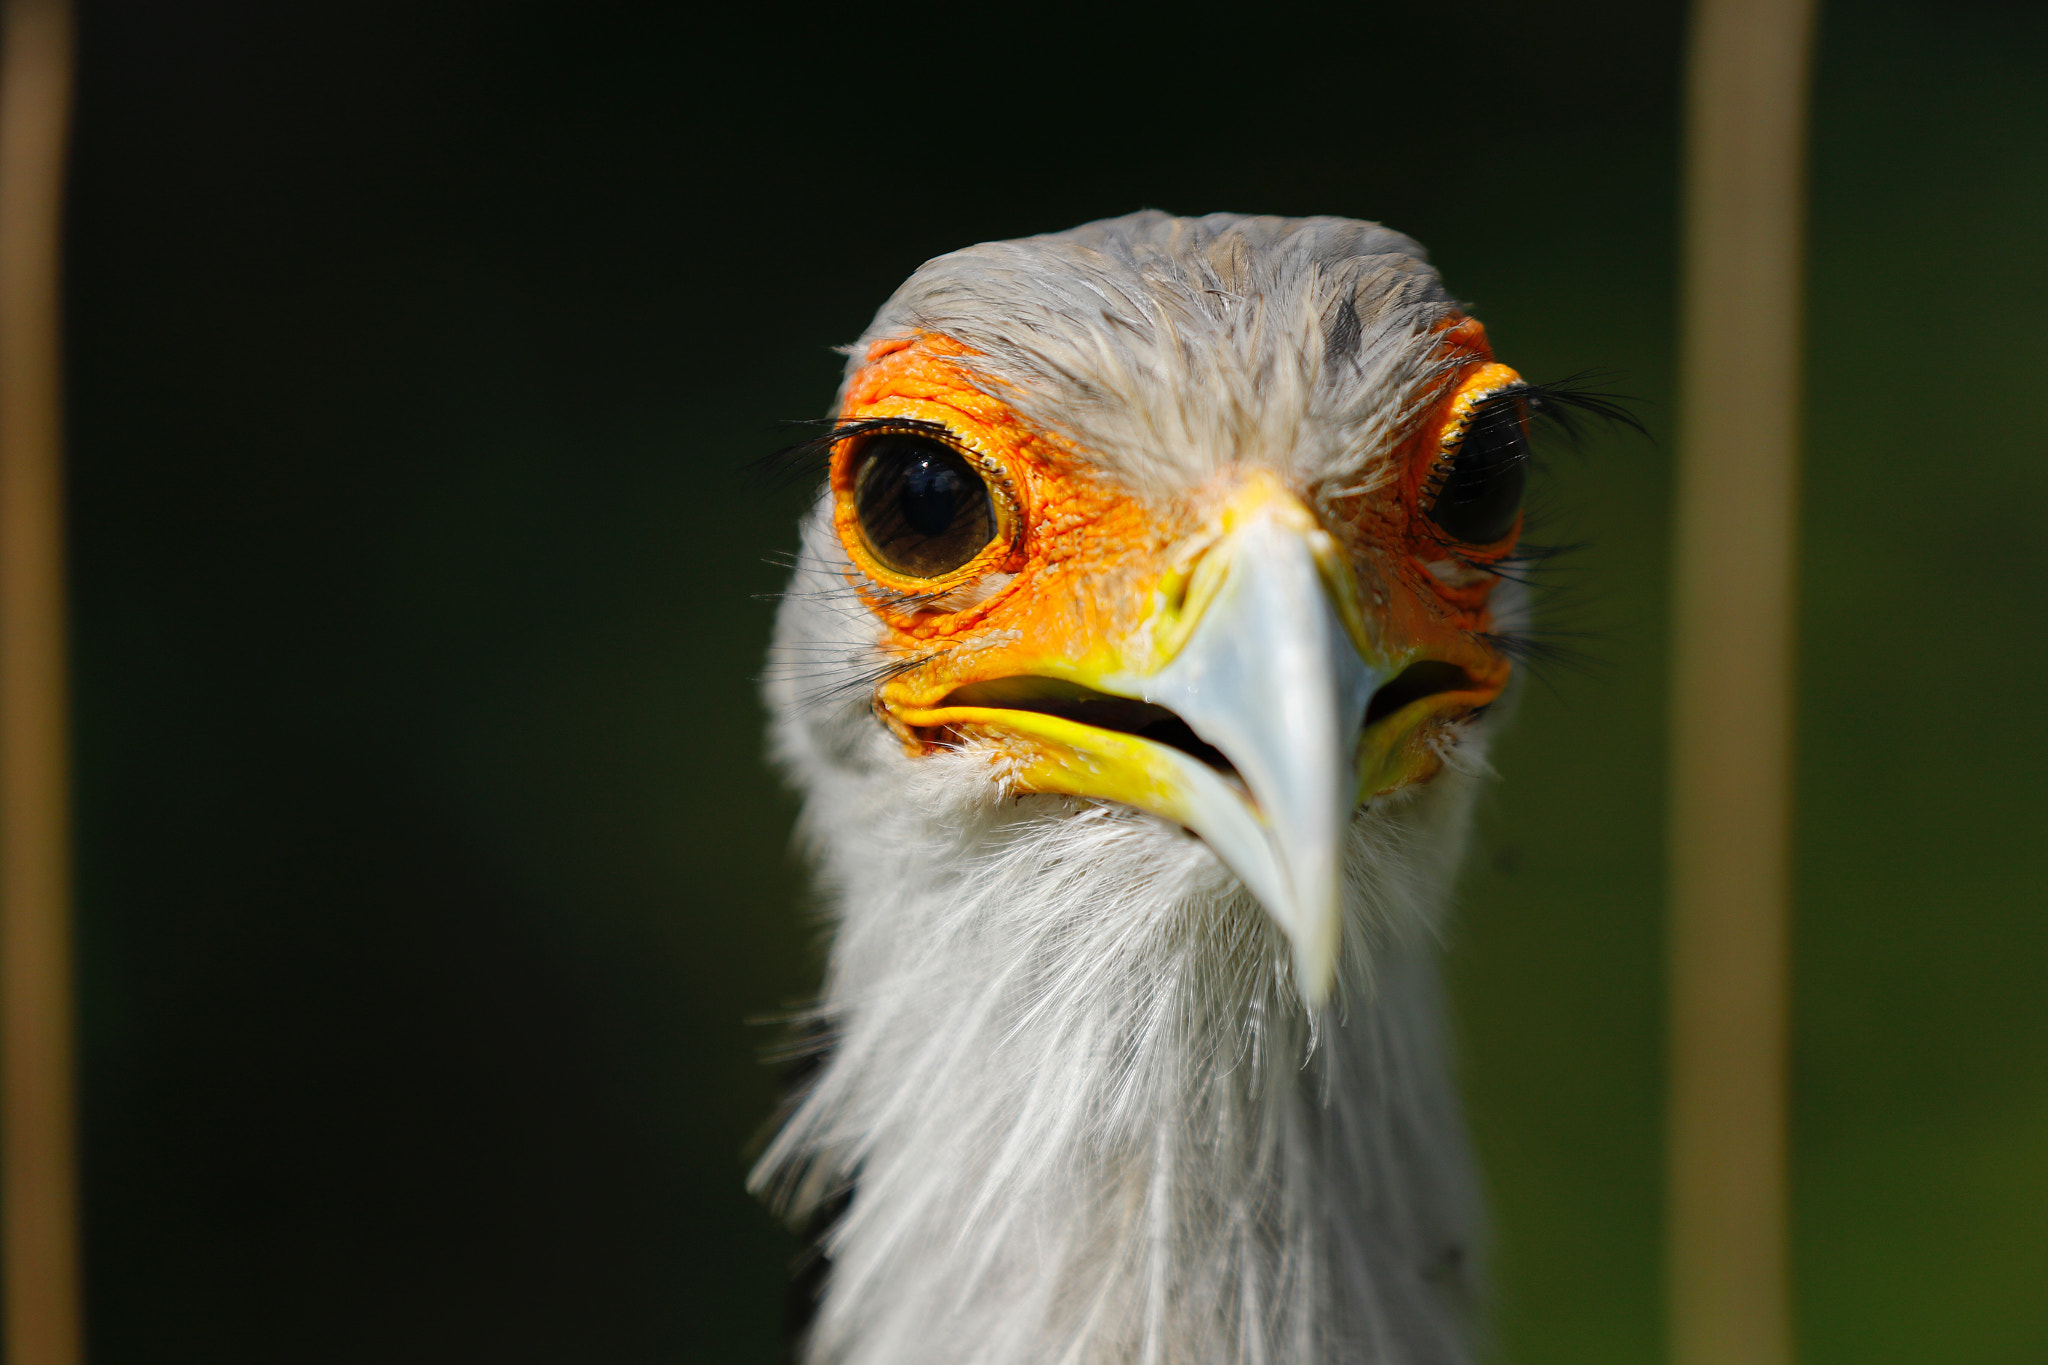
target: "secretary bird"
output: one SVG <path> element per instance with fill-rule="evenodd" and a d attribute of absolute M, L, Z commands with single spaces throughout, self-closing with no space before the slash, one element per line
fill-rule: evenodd
<path fill-rule="evenodd" d="M 1520 538 L 1530 422 L 1602 399 L 1528 383 L 1500 362 L 1408 237 L 1356 220 L 1142 213 L 1041 237 L 975 246 L 929 261 L 900 288 L 853 347 L 833 421 L 810 447 L 829 467 L 776 621 L 768 683 L 774 756 L 803 795 L 800 829 L 833 930 L 814 1068 L 755 1171 L 752 1185 L 796 1219 L 831 1214 L 819 1248 L 830 1267 L 802 1351 L 812 1365 L 1451 1365 L 1473 1359 L 1483 1221 L 1446 1051 L 1436 953 L 1487 745 L 1528 640 Z"/>

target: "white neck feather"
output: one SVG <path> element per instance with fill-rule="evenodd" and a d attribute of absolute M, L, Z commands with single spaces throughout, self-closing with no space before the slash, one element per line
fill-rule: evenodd
<path fill-rule="evenodd" d="M 1190 1365 L 1452 1365 L 1466 1360 L 1480 1218 L 1442 1033 L 1434 937 L 1463 836 L 1473 783 L 1459 771 L 1374 806 L 1353 827 L 1344 956 L 1337 1000 L 1313 1026 L 1293 991 L 1279 934 L 1202 843 L 1151 816 L 1051 796 L 1003 794 L 986 754 L 970 750 L 908 758 L 864 715 L 838 725 L 785 723 L 778 744 L 806 791 L 805 826 L 836 928 L 821 1012 L 835 1040 L 827 1063 L 754 1174 L 799 1214 L 850 1185 L 853 1199 L 825 1243 L 833 1267 L 806 1358 L 849 1365 L 1103 1365 L 1114 1361 Z"/>

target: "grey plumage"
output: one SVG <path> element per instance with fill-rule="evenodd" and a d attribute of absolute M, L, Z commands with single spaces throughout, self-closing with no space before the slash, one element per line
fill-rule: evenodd
<path fill-rule="evenodd" d="M 1451 1365 L 1471 1359 L 1483 1232 L 1444 1036 L 1435 956 L 1497 707 L 1446 728 L 1436 741 L 1444 770 L 1359 808 L 1343 853 L 1342 945 L 1330 1004 L 1306 1008 L 1279 927 L 1208 845 L 1166 819 L 1111 802 L 1016 789 L 977 739 L 912 754 L 878 719 L 867 692 L 820 689 L 820 670 L 862 677 L 895 658 L 858 592 L 825 495 L 804 525 L 799 565 L 776 623 L 769 693 L 774 757 L 803 795 L 801 826 L 833 937 L 818 1013 L 833 1047 L 754 1172 L 754 1186 L 796 1216 L 850 1187 L 854 1194 L 824 1246 L 833 1267 L 805 1358 L 848 1365 L 1171 1362 L 1175 1365 Z M 1318 505 L 1390 479 L 1393 449 L 1441 387 L 1432 338 L 1454 309 L 1418 246 L 1363 222 L 1142 214 L 1040 238 L 978 246 L 927 262 L 891 300 L 853 351 L 850 377 L 873 341 L 924 331 L 964 342 L 979 381 L 1143 500 L 1170 500 L 1230 465 L 1271 469 Z M 1496 618 L 1519 612 L 1519 598 L 1498 597 Z"/>
<path fill-rule="evenodd" d="M 1334 218 L 1287 219 L 1219 214 L 1187 220 L 1152 211 L 1026 240 L 981 244 L 928 261 L 895 293 L 851 351 L 857 360 L 871 341 L 915 330 L 950 335 L 980 352 L 978 364 L 1030 420 L 1067 434 L 1106 467 L 1145 489 L 1182 488 L 1230 460 L 1282 469 L 1311 481 L 1347 473 L 1386 447 L 1429 368 L 1428 334 L 1453 305 L 1416 242 L 1379 225 Z"/>

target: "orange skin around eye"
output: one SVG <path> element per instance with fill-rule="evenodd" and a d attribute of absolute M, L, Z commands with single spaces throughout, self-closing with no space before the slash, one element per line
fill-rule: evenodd
<path fill-rule="evenodd" d="M 952 361 L 963 349 L 946 338 L 878 344 L 850 387 L 841 411 L 842 419 L 906 418 L 942 423 L 969 451 L 1001 465 L 1020 526 L 963 569 L 935 582 L 906 579 L 882 569 L 867 553 L 852 506 L 853 443 L 835 452 L 832 468 L 836 527 L 850 555 L 871 582 L 863 586 L 866 603 L 888 628 L 890 645 L 903 655 L 930 655 L 928 662 L 884 685 L 890 707 L 930 707 L 961 684 L 1019 673 L 1057 672 L 1061 659 L 1081 668 L 1087 660 L 1111 657 L 1141 625 L 1164 550 L 1192 528 L 1143 505 L 1045 435 L 1028 427 L 1007 405 L 976 388 Z M 924 596 L 967 585 L 996 572 L 1015 577 L 972 605 L 948 613 L 899 604 L 905 593 Z"/>
<path fill-rule="evenodd" d="M 1160 590 L 1204 532 L 1242 472 L 1229 470 L 1190 496 L 1147 504 L 1051 434 L 1027 425 L 1006 403 L 975 385 L 956 361 L 967 349 L 943 336 L 921 335 L 876 342 L 848 389 L 840 414 L 847 421 L 896 418 L 942 424 L 993 480 L 1005 527 L 988 549 L 953 574 L 928 582 L 891 573 L 868 554 L 853 507 L 856 441 L 841 443 L 831 463 L 835 526 L 860 575 L 856 581 L 895 653 L 924 661 L 882 685 L 876 709 L 913 748 L 933 739 L 896 718 L 899 711 L 929 709 L 963 684 L 1025 674 L 1083 681 L 1130 670 L 1131 661 L 1148 657 Z M 1484 641 L 1493 576 L 1480 571 L 1442 576 L 1429 566 L 1456 560 L 1423 514 L 1430 478 L 1478 399 L 1518 380 L 1512 370 L 1494 363 L 1479 323 L 1455 317 L 1439 343 L 1456 363 L 1439 403 L 1393 454 L 1400 473 L 1354 501 L 1340 498 L 1326 505 L 1344 524 L 1331 527 L 1350 548 L 1380 660 L 1394 670 L 1424 657 L 1456 664 L 1471 676 L 1473 689 L 1439 694 L 1424 720 L 1446 722 L 1492 701 L 1508 678 L 1509 661 Z M 1434 772 L 1433 749 L 1417 733 L 1401 785 Z M 1466 561 L 1485 565 L 1513 549 L 1513 533 L 1501 545 L 1459 549 Z"/>
<path fill-rule="evenodd" d="M 1458 314 L 1441 334 L 1440 349 L 1454 365 L 1435 407 L 1393 454 L 1400 476 L 1386 482 L 1350 511 L 1354 540 L 1382 583 L 1400 586 L 1376 603 L 1396 652 L 1404 645 L 1422 655 L 1460 664 L 1476 678 L 1504 683 L 1509 670 L 1506 658 L 1471 637 L 1485 634 L 1492 625 L 1488 604 L 1498 577 L 1484 569 L 1511 555 L 1520 537 L 1521 519 L 1503 540 L 1491 546 L 1468 546 L 1449 541 L 1426 517 L 1431 485 L 1480 400 L 1521 382 L 1516 371 L 1495 361 L 1481 323 Z M 1432 564 L 1452 569 L 1448 575 L 1432 571 Z"/>

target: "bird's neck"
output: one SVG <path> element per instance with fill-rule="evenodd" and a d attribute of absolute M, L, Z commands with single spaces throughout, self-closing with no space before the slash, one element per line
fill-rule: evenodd
<path fill-rule="evenodd" d="M 972 1362 L 1446 1362 L 1461 1361 L 1478 1216 L 1446 1060 L 1431 937 L 1402 929 L 1433 916 L 1444 878 L 1415 859 L 1419 830 L 1391 822 L 1376 874 L 1370 847 L 1359 853 L 1340 1002 L 1313 1024 L 1286 983 L 1278 934 L 1202 845 L 1157 821 L 1108 808 L 1063 814 L 1055 797 L 995 803 L 969 821 L 866 830 L 859 840 L 822 836 L 825 883 L 838 889 L 837 928 L 823 1012 L 837 1038 L 822 1073 L 756 1173 L 801 1209 L 851 1185 L 852 1198 L 825 1245 L 832 1267 L 809 1358 L 858 1365 Z"/>

